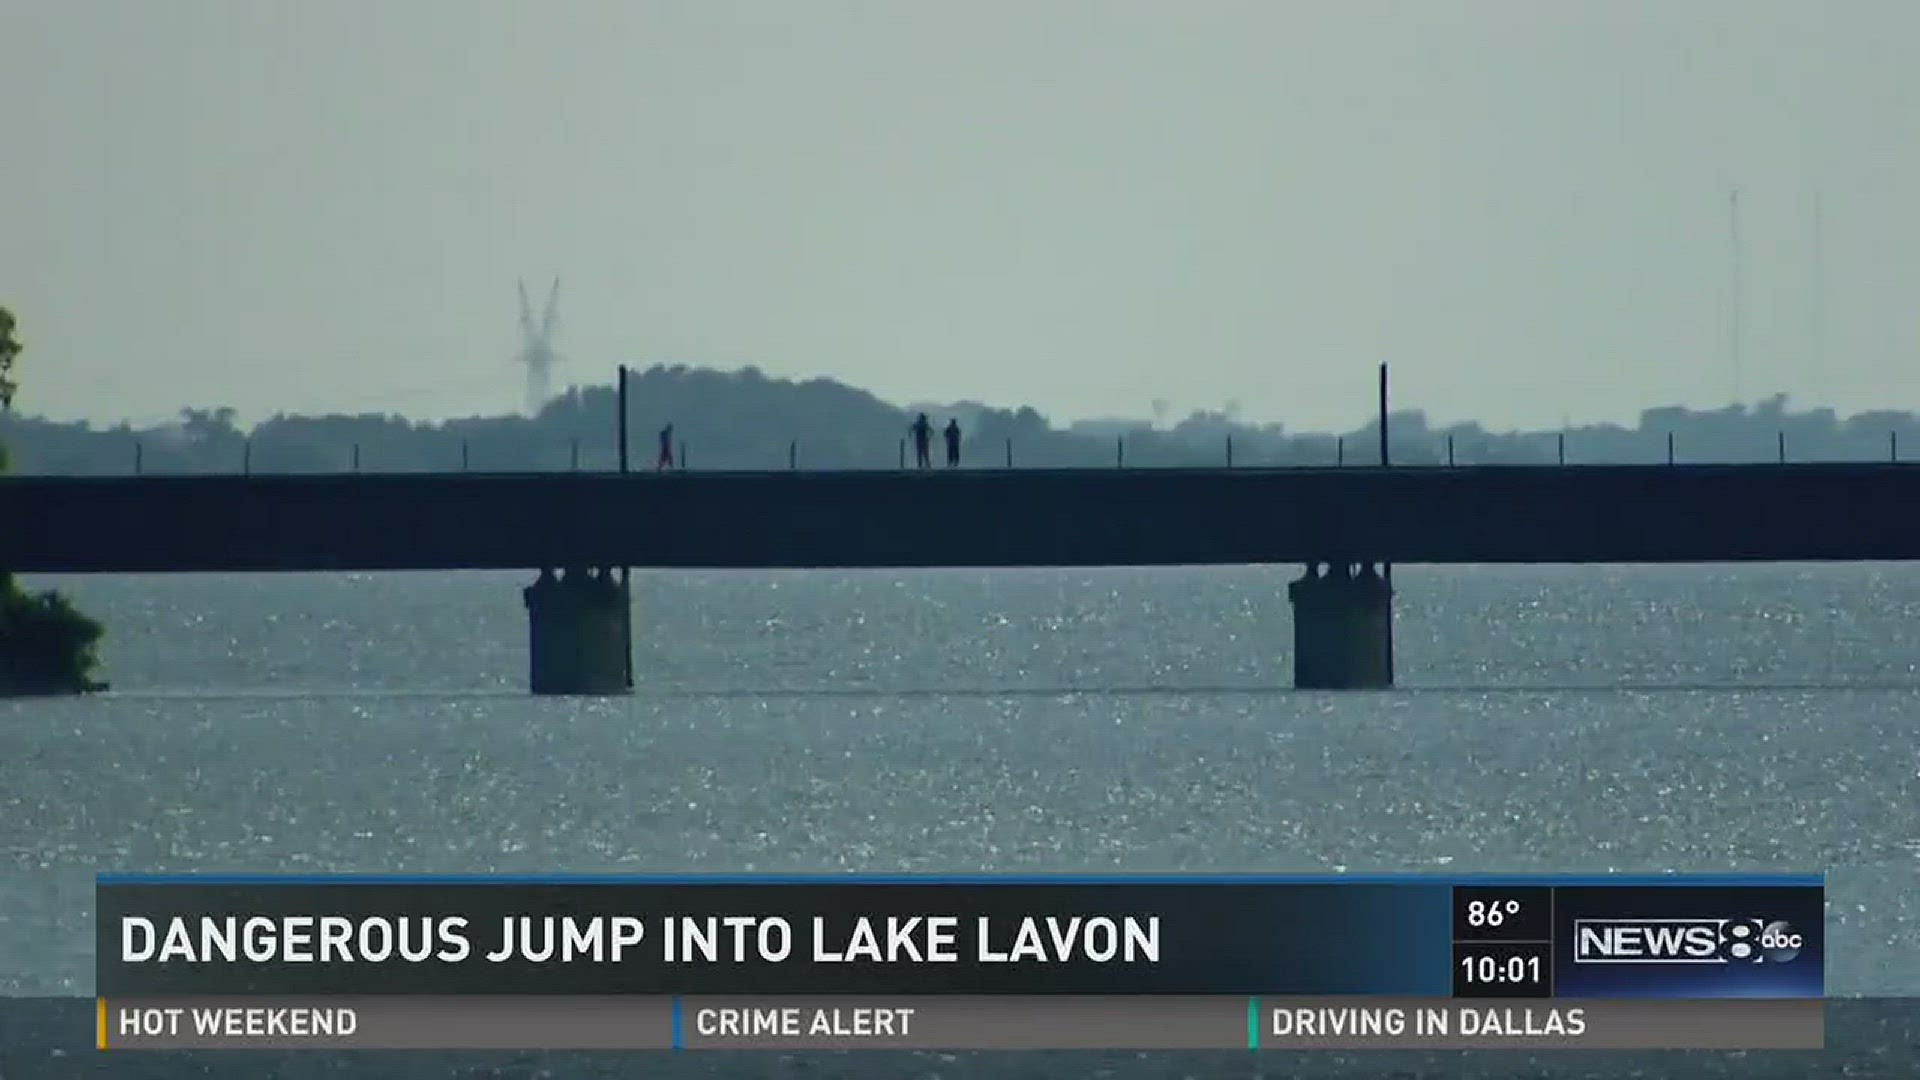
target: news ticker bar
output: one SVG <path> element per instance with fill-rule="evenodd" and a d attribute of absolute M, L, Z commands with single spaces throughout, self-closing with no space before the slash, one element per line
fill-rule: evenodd
<path fill-rule="evenodd" d="M 1334 995 L 1536 999 L 1822 998 L 1824 991 L 1824 888 L 1819 878 L 1133 878 L 597 879 L 195 878 L 101 878 L 97 888 L 96 989 L 109 998 L 336 994 L 719 995 L 795 994 Z"/>
<path fill-rule="evenodd" d="M 231 1049 L 526 1050 L 964 1050 L 1707 1049 L 1730 1050 L 1819 1049 L 1824 1046 L 1824 1002 L 1800 999 L 1666 1001 L 1615 999 L 1521 1003 L 1508 1000 L 1049 995 L 1045 996 L 811 997 L 401 997 L 100 999 L 98 1045 L 101 1050 Z"/>

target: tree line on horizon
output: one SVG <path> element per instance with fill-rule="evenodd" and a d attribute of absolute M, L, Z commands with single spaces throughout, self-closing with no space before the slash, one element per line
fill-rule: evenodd
<path fill-rule="evenodd" d="M 1379 461 L 1379 428 L 1374 418 L 1345 432 L 1289 432 L 1283 425 L 1242 423 L 1230 409 L 1195 412 L 1170 426 L 1143 420 L 1103 420 L 1056 426 L 1032 407 L 1004 408 L 973 402 L 895 405 L 833 379 L 772 379 L 753 367 L 731 372 L 684 366 L 658 366 L 629 375 L 630 467 L 652 469 L 658 431 L 670 422 L 691 469 L 883 469 L 899 467 L 909 424 L 923 410 L 939 424 L 958 418 L 965 437 L 963 465 L 982 467 L 1027 466 L 1064 467 L 1141 466 L 1268 465 L 1369 465 Z M 231 407 L 186 408 L 169 424 L 105 427 L 0 412 L 0 439 L 11 449 L 15 473 L 72 475 L 438 471 L 606 470 L 616 467 L 617 392 L 610 386 L 572 387 L 533 416 L 507 415 L 420 422 L 396 415 L 278 415 L 244 428 Z M 1436 427 L 1418 410 L 1395 411 L 1388 419 L 1394 464 L 1551 463 L 1643 463 L 1673 459 L 1685 462 L 1846 461 L 1920 459 L 1920 415 L 1880 409 L 1843 418 L 1830 408 L 1791 408 L 1784 394 L 1753 404 L 1701 410 L 1669 405 L 1644 410 L 1635 426 L 1600 424 L 1545 431 L 1495 432 L 1473 421 Z"/>

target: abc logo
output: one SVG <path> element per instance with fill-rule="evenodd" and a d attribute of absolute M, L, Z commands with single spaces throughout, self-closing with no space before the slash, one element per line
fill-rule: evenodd
<path fill-rule="evenodd" d="M 1722 958 L 1729 961 L 1765 962 L 1780 963 L 1789 961 L 1798 956 L 1805 943 L 1803 936 L 1784 920 L 1766 922 L 1756 919 L 1727 920 L 1722 929 L 1720 953 Z"/>

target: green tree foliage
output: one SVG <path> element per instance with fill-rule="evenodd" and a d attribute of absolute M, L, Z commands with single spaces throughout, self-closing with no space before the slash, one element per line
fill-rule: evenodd
<path fill-rule="evenodd" d="M 98 689 L 104 686 L 93 678 L 103 628 L 56 592 L 29 593 L 21 589 L 9 573 L 0 569 L 0 692 L 57 693 Z M 24 347 L 14 336 L 15 318 L 4 308 L 0 308 L 0 411 L 8 410 L 19 385 L 13 378 L 14 367 Z M 0 472 L 5 470 L 5 447 L 0 445 Z"/>
<path fill-rule="evenodd" d="M 0 409 L 9 409 L 18 386 L 12 376 L 17 357 L 25 348 L 14 336 L 15 318 L 6 308 L 0 306 Z"/>
<path fill-rule="evenodd" d="M 0 414 L 9 410 L 18 385 L 12 378 L 16 360 L 25 347 L 14 337 L 16 322 L 11 312 L 0 306 Z M 0 472 L 4 472 L 8 465 L 7 451 L 4 444 L 0 442 Z"/>
<path fill-rule="evenodd" d="M 76 692 L 105 688 L 92 676 L 97 664 L 97 646 L 104 630 L 57 592 L 27 593 L 9 578 L 4 584 L 5 594 L 0 596 L 0 692 L 57 693 Z"/>

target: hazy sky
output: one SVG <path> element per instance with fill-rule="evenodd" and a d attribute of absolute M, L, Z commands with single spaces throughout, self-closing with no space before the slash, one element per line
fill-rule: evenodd
<path fill-rule="evenodd" d="M 1920 6 L 1912 0 L 1507 0 L 797 2 L 585 0 L 0 0 L 0 300 L 22 320 L 24 411 L 103 420 L 165 416 L 184 403 L 440 416 L 513 409 L 522 401 L 515 281 L 563 279 L 560 382 L 606 381 L 615 363 L 757 364 L 771 374 L 830 375 L 898 400 L 967 398 L 1034 404 L 1058 420 L 1241 403 L 1243 416 L 1301 427 L 1348 425 L 1370 409 L 1374 363 L 1392 363 L 1398 404 L 1510 426 L 1621 418 L 1656 403 L 1723 404 L 1734 395 L 1730 189 L 1739 187 L 1745 299 L 1738 391 L 1856 408 L 1920 406 Z"/>

